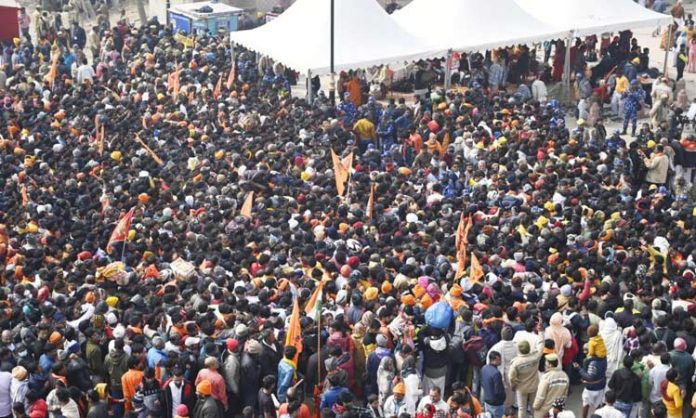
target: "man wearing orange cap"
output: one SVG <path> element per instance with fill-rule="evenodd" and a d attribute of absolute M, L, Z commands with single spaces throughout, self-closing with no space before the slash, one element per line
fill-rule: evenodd
<path fill-rule="evenodd" d="M 450 289 L 448 294 L 446 298 L 448 302 L 454 311 L 459 311 L 459 307 L 465 304 L 461 297 L 463 290 L 459 284 L 454 284 Z"/>
<path fill-rule="evenodd" d="M 196 394 L 198 397 L 192 418 L 223 418 L 224 414 L 222 404 L 215 400 L 212 396 L 212 386 L 210 381 L 206 380 L 201 380 L 196 386 Z"/>
<path fill-rule="evenodd" d="M 393 391 L 393 395 L 389 396 L 385 402 L 383 409 L 385 418 L 396 418 L 405 413 L 413 416 L 415 413 L 415 406 L 410 403 L 405 396 L 406 391 L 404 384 L 401 382 L 394 386 Z"/>

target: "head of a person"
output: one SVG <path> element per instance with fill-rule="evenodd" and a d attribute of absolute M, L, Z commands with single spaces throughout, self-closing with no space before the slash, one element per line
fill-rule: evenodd
<path fill-rule="evenodd" d="M 286 346 L 284 349 L 284 357 L 289 360 L 293 360 L 297 354 L 297 348 L 294 346 Z"/>
<path fill-rule="evenodd" d="M 61 405 L 65 405 L 69 403 L 70 399 L 70 393 L 68 389 L 60 389 L 56 392 L 56 396 Z"/>
<path fill-rule="evenodd" d="M 394 386 L 393 390 L 393 394 L 394 398 L 398 401 L 401 401 L 404 397 L 406 392 L 404 383 L 400 382 Z"/>
<path fill-rule="evenodd" d="M 212 385 L 210 381 L 206 379 L 207 380 L 203 380 L 196 385 L 196 393 L 199 398 L 206 398 L 212 395 Z"/>
<path fill-rule="evenodd" d="M 491 351 L 490 353 L 489 351 L 489 356 L 490 364 L 497 367 L 498 366 L 502 364 L 502 357 L 500 353 L 496 351 Z"/>
<path fill-rule="evenodd" d="M 276 382 L 276 377 L 273 375 L 268 375 L 263 378 L 262 383 L 262 387 L 268 391 L 271 392 L 275 388 Z"/>
<path fill-rule="evenodd" d="M 440 387 L 436 386 L 431 389 L 429 393 L 431 402 L 435 403 L 439 402 L 442 398 L 441 391 Z"/>
<path fill-rule="evenodd" d="M 670 368 L 666 373 L 665 377 L 669 382 L 676 383 L 679 378 L 679 371 L 675 368 Z"/>
<path fill-rule="evenodd" d="M 217 370 L 219 367 L 219 361 L 214 357 L 207 357 L 204 362 L 205 367 L 212 370 Z"/>

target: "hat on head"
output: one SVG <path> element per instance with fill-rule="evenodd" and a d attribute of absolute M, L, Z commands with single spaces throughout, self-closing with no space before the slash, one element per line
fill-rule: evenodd
<path fill-rule="evenodd" d="M 405 385 L 401 382 L 394 386 L 393 391 L 394 394 L 398 394 L 405 395 Z"/>
<path fill-rule="evenodd" d="M 189 412 L 188 407 L 184 404 L 180 404 L 176 409 L 176 415 L 181 417 L 185 417 L 188 416 Z"/>
<path fill-rule="evenodd" d="M 185 346 L 188 347 L 194 346 L 200 343 L 200 338 L 196 337 L 188 337 L 185 342 Z"/>
<path fill-rule="evenodd" d="M 554 353 L 549 353 L 551 354 L 546 354 L 545 357 L 546 361 L 553 362 L 557 362 L 558 360 L 558 355 Z"/>
<path fill-rule="evenodd" d="M 237 348 L 239 343 L 237 339 L 232 338 L 228 338 L 226 342 L 227 349 L 232 352 L 233 351 Z"/>
<path fill-rule="evenodd" d="M 203 395 L 210 396 L 212 392 L 212 386 L 210 381 L 208 380 L 202 380 L 196 387 L 196 392 Z"/>
<path fill-rule="evenodd" d="M 686 350 L 687 346 L 687 345 L 686 341 L 683 338 L 679 337 L 674 340 L 674 348 L 678 350 Z"/>
<path fill-rule="evenodd" d="M 385 335 L 381 334 L 377 334 L 375 339 L 377 347 L 386 347 L 388 343 L 388 341 Z"/>
<path fill-rule="evenodd" d="M 106 300 L 105 300 L 108 306 L 113 308 L 117 306 L 119 299 L 117 296 L 109 296 L 111 297 L 107 297 Z"/>
<path fill-rule="evenodd" d="M 364 297 L 365 295 L 365 300 L 368 301 L 376 300 L 378 296 L 379 290 L 375 287 L 369 287 L 365 292 Z"/>
<path fill-rule="evenodd" d="M 528 341 L 522 340 L 524 341 L 520 341 L 517 345 L 518 350 L 520 353 L 521 354 L 529 354 L 530 350 L 530 345 Z"/>
<path fill-rule="evenodd" d="M 13 378 L 17 379 L 18 380 L 24 380 L 27 376 L 28 373 L 26 369 L 22 366 L 17 366 L 13 368 L 11 373 Z"/>

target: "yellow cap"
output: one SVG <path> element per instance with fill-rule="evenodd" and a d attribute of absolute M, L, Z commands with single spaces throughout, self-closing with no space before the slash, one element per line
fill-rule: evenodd
<path fill-rule="evenodd" d="M 111 158 L 115 161 L 120 161 L 122 158 L 122 153 L 119 151 L 113 151 L 110 155 Z"/>

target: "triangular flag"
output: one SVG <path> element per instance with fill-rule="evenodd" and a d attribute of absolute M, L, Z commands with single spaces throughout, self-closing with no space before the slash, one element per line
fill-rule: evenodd
<path fill-rule="evenodd" d="M 331 148 L 331 155 L 333 163 L 334 172 L 337 191 L 339 196 L 342 196 L 345 190 L 345 184 L 344 184 L 348 177 L 344 166 L 342 162 L 333 150 Z"/>
<path fill-rule="evenodd" d="M 233 62 L 232 66 L 229 73 L 226 83 L 227 90 L 231 90 L 236 79 L 236 62 Z"/>
<path fill-rule="evenodd" d="M 370 193 L 367 206 L 367 215 L 370 220 L 373 218 L 374 212 L 374 198 L 375 184 L 371 184 L 370 189 Z"/>
<path fill-rule="evenodd" d="M 29 201 L 28 194 L 27 190 L 26 185 L 22 185 L 21 188 L 20 192 L 21 192 L 22 204 L 24 207 L 28 206 Z"/>
<path fill-rule="evenodd" d="M 51 88 L 53 88 L 58 72 L 58 62 L 59 56 L 60 55 L 56 54 L 53 59 L 52 62 L 49 72 L 46 76 L 45 78 L 49 83 Z"/>
<path fill-rule="evenodd" d="M 241 215 L 251 219 L 252 215 L 251 214 L 251 208 L 252 210 L 254 192 L 252 191 L 250 192 L 249 192 L 241 208 L 240 213 Z"/>
<path fill-rule="evenodd" d="M 135 207 L 133 207 L 118 222 L 111 235 L 107 244 L 107 253 L 111 253 L 113 249 L 112 246 L 114 242 L 119 242 L 126 241 L 134 213 Z"/>
<path fill-rule="evenodd" d="M 464 274 L 466 266 L 467 256 L 467 246 L 463 244 L 463 247 L 457 253 L 458 262 L 457 266 L 457 270 L 455 276 L 455 280 L 460 279 Z"/>
<path fill-rule="evenodd" d="M 441 160 L 444 160 L 445 155 L 450 142 L 450 135 L 448 131 L 446 131 L 441 146 L 441 150 L 440 154 L 441 156 Z"/>
<path fill-rule="evenodd" d="M 221 75 L 218 79 L 217 83 L 213 92 L 213 97 L 216 101 L 220 96 L 221 94 L 222 82 L 222 77 Z"/>
<path fill-rule="evenodd" d="M 455 237 L 455 249 L 459 252 L 464 241 L 465 231 L 465 225 L 467 222 L 467 220 L 463 213 L 460 216 L 460 220 L 457 229 Z"/>
<path fill-rule="evenodd" d="M 467 220 L 462 239 L 463 244 L 469 244 L 468 239 L 468 235 L 470 230 L 473 225 L 472 217 L 470 215 Z"/>
<path fill-rule="evenodd" d="M 471 262 L 469 278 L 474 282 L 479 282 L 484 275 L 483 270 L 479 262 L 477 257 L 473 251 L 471 257 Z"/>
<path fill-rule="evenodd" d="M 350 174 L 350 171 L 352 167 L 353 163 L 353 159 L 354 155 L 352 151 L 350 154 L 342 159 L 341 162 L 345 171 L 344 170 L 345 176 L 345 181 L 347 181 Z"/>
<path fill-rule="evenodd" d="M 323 281 L 320 281 L 312 294 L 305 307 L 305 313 L 317 322 L 321 314 L 322 304 Z"/>
<path fill-rule="evenodd" d="M 300 311 L 298 299 L 296 298 L 293 303 L 293 307 L 286 336 L 285 346 L 294 346 L 297 350 L 297 355 L 294 360 L 297 361 L 297 359 L 302 350 L 302 335 L 300 321 Z"/>

